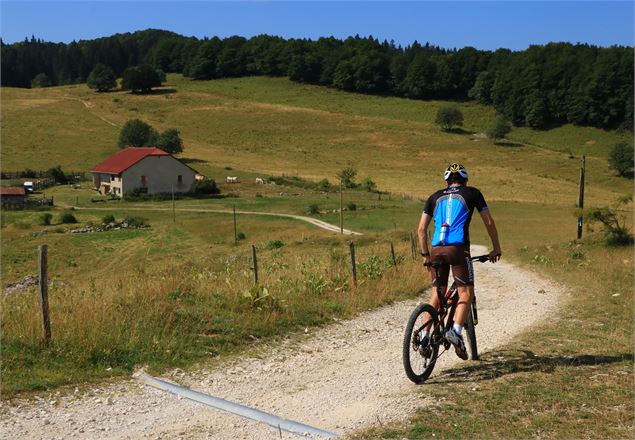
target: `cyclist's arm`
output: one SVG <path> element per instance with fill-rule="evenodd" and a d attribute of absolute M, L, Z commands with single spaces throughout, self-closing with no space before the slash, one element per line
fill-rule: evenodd
<path fill-rule="evenodd" d="M 427 231 L 432 218 L 429 214 L 423 213 L 420 220 L 417 232 L 418 232 L 418 240 L 420 249 L 422 253 L 429 253 L 430 251 L 428 244 L 428 236 Z"/>
<path fill-rule="evenodd" d="M 492 242 L 493 250 L 490 254 L 490 260 L 494 262 L 500 260 L 501 249 L 497 229 L 494 220 L 491 215 L 489 209 L 485 209 L 481 211 L 480 210 L 480 214 L 488 233 Z"/>

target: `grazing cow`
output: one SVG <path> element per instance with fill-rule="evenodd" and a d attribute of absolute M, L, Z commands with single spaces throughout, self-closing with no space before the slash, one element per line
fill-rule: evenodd
<path fill-rule="evenodd" d="M 228 176 L 226 178 L 226 182 L 229 183 L 237 183 L 238 181 L 238 177 L 236 176 L 232 177 Z"/>
<path fill-rule="evenodd" d="M 258 184 L 265 184 L 265 183 L 264 179 L 258 177 L 255 179 L 255 183 Z"/>

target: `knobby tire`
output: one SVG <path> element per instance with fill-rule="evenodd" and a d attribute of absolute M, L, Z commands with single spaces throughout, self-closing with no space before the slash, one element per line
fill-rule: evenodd
<path fill-rule="evenodd" d="M 432 339 L 440 340 L 437 311 L 433 307 L 424 303 L 417 306 L 409 318 L 404 335 L 403 346 L 403 364 L 407 377 L 413 382 L 417 384 L 423 383 L 431 374 L 438 358 L 439 344 L 430 344 L 426 350 L 421 350 L 421 347 L 416 344 L 418 340 L 420 332 L 426 321 L 431 323 L 430 330 Z M 424 322 L 424 313 L 429 313 L 429 318 Z M 421 351 L 427 352 L 427 356 L 422 355 Z"/>

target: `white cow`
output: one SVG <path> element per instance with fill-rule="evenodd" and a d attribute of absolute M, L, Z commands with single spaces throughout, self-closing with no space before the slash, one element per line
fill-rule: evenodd
<path fill-rule="evenodd" d="M 264 179 L 258 177 L 255 179 L 255 183 L 258 184 L 265 184 L 265 183 Z"/>
<path fill-rule="evenodd" d="M 226 182 L 229 183 L 237 183 L 238 181 L 238 177 L 236 176 L 232 177 L 228 176 L 226 178 Z"/>

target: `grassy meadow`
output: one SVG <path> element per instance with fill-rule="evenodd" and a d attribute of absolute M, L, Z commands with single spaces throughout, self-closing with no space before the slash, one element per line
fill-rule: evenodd
<path fill-rule="evenodd" d="M 416 227 L 424 199 L 442 184 L 441 173 L 450 161 L 464 162 L 473 177 L 469 182 L 483 191 L 498 225 L 505 257 L 564 283 L 568 291 L 563 311 L 511 344 L 435 378 L 416 393 L 435 396 L 446 417 L 439 418 L 422 411 L 409 422 L 358 433 L 361 437 L 427 438 L 488 437 L 629 437 L 633 428 L 633 247 L 605 247 L 599 226 L 585 230 L 583 241 L 575 242 L 579 155 L 587 155 L 586 207 L 615 206 L 617 198 L 633 194 L 632 180 L 617 177 L 608 167 L 607 154 L 614 142 L 634 142 L 631 134 L 568 125 L 541 132 L 516 127 L 502 146 L 480 136 L 494 116 L 493 109 L 470 103 L 458 103 L 465 116 L 464 130 L 445 134 L 432 124 L 440 102 L 366 96 L 299 84 L 280 78 L 245 78 L 197 82 L 170 74 L 163 92 L 145 96 L 120 92 L 94 93 L 82 85 L 32 90 L 2 88 L 2 170 L 43 169 L 59 164 L 65 169 L 86 170 L 116 151 L 118 128 L 130 118 L 141 118 L 158 129 L 179 128 L 186 148 L 180 156 L 201 173 L 217 180 L 225 198 L 176 200 L 176 223 L 171 216 L 172 201 L 130 202 L 104 199 L 88 188 L 55 187 L 45 191 L 57 201 L 52 226 L 38 225 L 43 211 L 1 212 L 2 287 L 36 271 L 37 245 L 49 244 L 53 341 L 49 347 L 41 346 L 36 293 L 2 294 L 3 398 L 74 383 L 128 374 L 138 364 L 157 371 L 175 366 L 184 367 L 259 345 L 260 341 L 414 295 L 429 284 L 418 263 L 409 259 L 408 233 Z M 288 175 L 315 181 L 327 178 L 334 184 L 337 172 L 349 164 L 358 168 L 358 180 L 371 177 L 384 195 L 349 189 L 343 197 L 357 209 L 345 212 L 345 226 L 365 234 L 355 238 L 361 285 L 351 286 L 347 251 L 349 239 L 296 220 L 263 216 L 238 215 L 238 230 L 247 237 L 235 246 L 232 215 L 207 212 L 219 208 L 307 215 L 307 206 L 317 204 L 321 213 L 311 215 L 337 225 L 338 192 L 322 192 L 303 184 L 255 185 L 255 177 Z M 58 219 L 64 208 L 73 206 L 80 225 L 100 223 L 104 215 L 143 217 L 152 228 L 70 235 Z M 258 246 L 261 287 L 253 288 L 249 245 Z M 472 242 L 488 244 L 486 231 L 476 215 L 472 228 Z M 389 241 L 394 242 L 400 261 L 398 278 L 388 259 Z M 633 220 L 631 200 L 618 211 L 630 226 Z M 241 182 L 232 186 L 223 182 L 226 175 L 239 176 Z"/>

